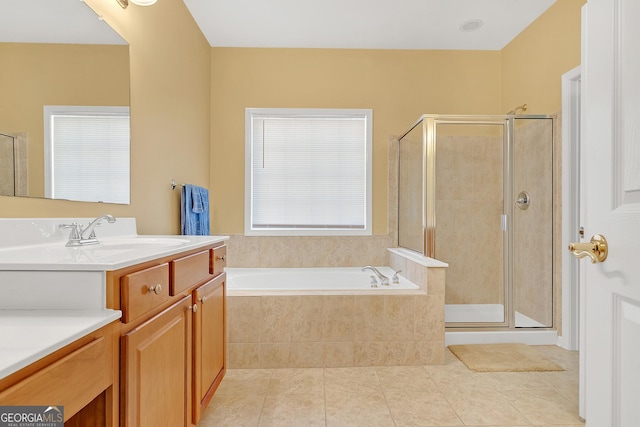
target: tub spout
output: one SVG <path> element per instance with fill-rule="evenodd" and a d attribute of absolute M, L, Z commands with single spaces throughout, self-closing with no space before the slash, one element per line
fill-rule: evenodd
<path fill-rule="evenodd" d="M 388 286 L 389 284 L 389 278 L 381 273 L 381 272 L 374 267 L 372 266 L 365 266 L 360 270 L 365 271 L 369 270 L 371 271 L 377 276 L 383 286 Z"/>

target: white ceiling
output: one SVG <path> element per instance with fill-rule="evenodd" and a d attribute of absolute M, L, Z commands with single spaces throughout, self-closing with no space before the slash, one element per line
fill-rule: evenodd
<path fill-rule="evenodd" d="M 105 44 L 127 44 L 124 40 L 91 9 L 80 0 L 0 0 L 0 42 L 58 43 Z"/>
<path fill-rule="evenodd" d="M 557 0 L 278 0 L 184 0 L 211 46 L 238 47 L 360 48 L 367 49 L 453 49 L 500 50 Z M 80 0 L 0 0 L 0 41 L 27 42 L 120 44 L 127 43 Z M 461 24 L 473 19 L 481 19 L 484 25 L 475 32 L 460 31 Z"/>
<path fill-rule="evenodd" d="M 557 0 L 306 0 L 183 0 L 212 47 L 350 48 L 365 49 L 443 49 L 500 50 Z M 474 32 L 460 31 L 461 24 L 473 19 L 483 20 L 483 26 Z"/>

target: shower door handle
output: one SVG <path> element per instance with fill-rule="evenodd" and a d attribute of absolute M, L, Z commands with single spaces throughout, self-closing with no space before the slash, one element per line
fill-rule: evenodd
<path fill-rule="evenodd" d="M 531 198 L 528 192 L 526 191 L 522 191 L 518 194 L 518 198 L 516 200 L 516 205 L 522 210 L 527 210 L 531 202 Z"/>
<path fill-rule="evenodd" d="M 604 236 L 596 234 L 591 238 L 590 242 L 584 243 L 577 242 L 575 243 L 570 243 L 568 248 L 574 257 L 579 258 L 590 257 L 592 263 L 604 262 L 606 260 L 608 253 L 608 245 Z"/>

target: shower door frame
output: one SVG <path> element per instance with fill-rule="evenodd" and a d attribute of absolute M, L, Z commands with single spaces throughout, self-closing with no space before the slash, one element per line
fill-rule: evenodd
<path fill-rule="evenodd" d="M 18 191 L 17 190 L 17 185 L 16 172 L 17 168 L 16 149 L 16 144 L 18 136 L 10 133 L 0 132 L 0 136 L 6 137 L 11 139 L 12 151 L 12 157 L 11 161 L 13 168 L 12 172 L 13 176 L 13 194 L 5 196 L 12 196 L 16 196 Z"/>
<path fill-rule="evenodd" d="M 435 239 L 436 235 L 436 148 L 437 124 L 474 125 L 502 125 L 503 161 L 503 199 L 502 230 L 503 266 L 502 289 L 504 301 L 502 322 L 445 322 L 446 329 L 461 331 L 506 330 L 553 330 L 555 325 L 554 306 L 555 283 L 553 271 L 556 267 L 552 265 L 551 285 L 552 289 L 551 311 L 552 325 L 548 327 L 516 327 L 514 303 L 514 235 L 514 179 L 512 175 L 515 158 L 514 153 L 515 119 L 546 119 L 553 120 L 553 116 L 545 115 L 450 115 L 424 114 L 409 129 L 399 137 L 399 141 L 418 126 L 422 125 L 423 185 L 422 201 L 424 240 L 423 255 L 436 259 Z M 552 123 L 552 157 L 555 143 Z M 398 144 L 398 159 L 400 159 L 400 144 Z M 552 177 L 556 174 L 552 167 Z M 554 232 L 552 227 L 552 237 Z"/>

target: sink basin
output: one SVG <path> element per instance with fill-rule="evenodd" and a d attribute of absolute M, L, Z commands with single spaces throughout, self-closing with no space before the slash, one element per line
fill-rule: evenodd
<path fill-rule="evenodd" d="M 93 247 L 96 249 L 103 248 L 111 250 L 116 249 L 133 249 L 137 247 L 142 248 L 151 246 L 160 247 L 171 247 L 184 245 L 190 242 L 188 239 L 168 237 L 129 237 L 125 238 L 119 238 L 105 239 L 100 241 L 100 245 Z"/>
<path fill-rule="evenodd" d="M 58 263 L 71 262 L 75 264 L 83 264 L 98 263 L 106 261 L 111 261 L 121 258 L 129 258 L 131 254 L 146 255 L 154 253 L 162 252 L 190 244 L 190 240 L 177 237 L 145 237 L 132 236 L 128 237 L 117 237 L 100 239 L 100 244 L 87 245 L 74 247 L 67 247 L 60 245 L 48 245 L 41 248 L 38 258 Z"/>

